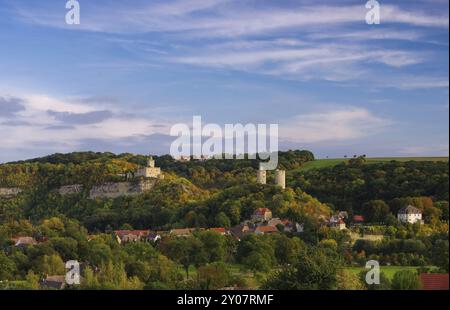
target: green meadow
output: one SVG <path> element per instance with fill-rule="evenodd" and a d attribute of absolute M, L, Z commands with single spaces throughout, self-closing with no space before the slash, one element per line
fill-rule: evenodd
<path fill-rule="evenodd" d="M 381 271 L 385 274 L 388 279 L 392 280 L 393 277 L 396 272 L 404 270 L 416 271 L 421 267 L 409 266 L 380 266 Z M 346 267 L 346 269 L 357 275 L 362 271 L 369 271 L 363 267 Z M 437 268 L 435 267 L 427 267 L 430 268 Z"/>
<path fill-rule="evenodd" d="M 405 162 L 410 161 L 430 161 L 434 162 L 441 161 L 448 161 L 449 157 L 374 157 L 372 158 L 366 158 L 366 163 L 370 164 L 383 163 L 393 161 Z M 348 162 L 350 158 L 336 158 L 332 159 L 319 159 L 305 163 L 303 167 L 298 170 L 305 171 L 313 169 L 317 169 L 336 166 L 337 165 L 346 162 Z"/>

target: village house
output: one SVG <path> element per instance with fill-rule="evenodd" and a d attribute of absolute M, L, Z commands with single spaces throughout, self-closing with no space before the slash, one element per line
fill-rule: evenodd
<path fill-rule="evenodd" d="M 230 228 L 230 233 L 233 237 L 239 241 L 246 235 L 251 233 L 254 231 L 246 224 L 242 225 L 235 226 Z"/>
<path fill-rule="evenodd" d="M 337 230 L 342 230 L 346 229 L 346 222 L 345 224 L 344 220 L 340 219 L 336 222 L 332 222 L 330 223 L 330 227 L 335 228 L 339 229 Z"/>
<path fill-rule="evenodd" d="M 303 225 L 301 225 L 297 223 L 291 222 L 290 220 L 286 219 L 272 218 L 267 222 L 267 226 L 271 226 L 277 228 L 281 226 L 283 227 L 282 230 L 284 232 L 299 232 L 297 233 L 303 232 Z M 259 226 L 263 226 L 265 225 L 261 225 Z"/>
<path fill-rule="evenodd" d="M 300 224 L 299 223 L 295 223 L 295 228 L 297 233 L 303 233 L 304 231 L 304 223 Z M 285 230 L 286 232 L 286 227 Z"/>
<path fill-rule="evenodd" d="M 329 222 L 331 226 L 333 226 L 340 223 L 338 222 L 342 221 L 340 220 L 344 221 L 348 219 L 348 213 L 345 211 L 340 211 L 338 212 L 330 218 Z"/>
<path fill-rule="evenodd" d="M 46 276 L 46 278 L 42 280 L 41 280 L 40 284 L 42 288 L 51 289 L 61 290 L 65 288 L 66 285 L 65 276 L 61 275 L 53 275 L 51 276 Z"/>
<path fill-rule="evenodd" d="M 212 231 L 222 234 L 220 235 L 225 235 L 229 234 L 229 230 L 228 232 L 226 229 L 222 227 L 217 227 L 219 228 L 209 228 L 208 231 Z"/>
<path fill-rule="evenodd" d="M 345 211 L 339 211 L 330 218 L 328 222 L 328 226 L 339 230 L 343 230 L 346 229 L 346 224 L 345 220 L 349 219 L 348 218 L 348 213 Z M 356 224 L 362 223 L 365 219 L 360 215 L 355 215 L 352 221 Z"/>
<path fill-rule="evenodd" d="M 399 210 L 397 216 L 398 220 L 403 223 L 408 223 L 413 224 L 417 222 L 422 223 L 423 223 L 422 218 L 422 212 L 417 208 L 413 206 L 409 205 L 408 206 Z"/>
<path fill-rule="evenodd" d="M 16 244 L 13 244 L 17 247 L 21 247 L 22 248 L 38 244 L 37 240 L 35 238 L 28 236 L 24 236 L 26 237 L 13 237 L 11 240 Z"/>
<path fill-rule="evenodd" d="M 259 226 L 255 228 L 254 231 L 255 234 L 266 234 L 277 233 L 279 232 L 277 228 L 272 226 Z"/>
<path fill-rule="evenodd" d="M 252 221 L 257 222 L 268 221 L 272 219 L 272 213 L 270 209 L 266 208 L 259 208 L 255 210 L 252 216 Z"/>
<path fill-rule="evenodd" d="M 129 242 L 145 241 L 145 237 L 150 233 L 149 230 L 115 230 L 114 233 L 119 244 Z"/>
<path fill-rule="evenodd" d="M 268 227 L 269 226 L 277 227 L 275 226 L 280 225 L 285 226 L 284 221 L 279 218 L 273 218 L 271 219 L 267 222 Z"/>
<path fill-rule="evenodd" d="M 145 241 L 151 242 L 154 243 L 158 242 L 162 238 L 160 234 L 153 232 L 150 233 L 146 236 L 144 237 Z"/>

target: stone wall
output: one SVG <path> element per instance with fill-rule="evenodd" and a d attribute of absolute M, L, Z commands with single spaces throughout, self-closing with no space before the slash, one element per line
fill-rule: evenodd
<path fill-rule="evenodd" d="M 75 184 L 71 185 L 61 186 L 58 190 L 58 191 L 60 195 L 77 194 L 81 192 L 83 188 L 83 185 L 81 184 Z"/>
<path fill-rule="evenodd" d="M 23 191 L 19 188 L 0 188 L 0 198 L 12 198 L 16 196 Z"/>
<path fill-rule="evenodd" d="M 156 183 L 158 179 L 151 179 L 149 180 L 145 180 L 133 182 L 124 182 L 106 183 L 99 186 L 95 186 L 91 189 L 89 197 L 92 199 L 99 198 L 116 198 L 122 196 L 132 196 L 137 195 L 144 192 L 152 189 Z"/>

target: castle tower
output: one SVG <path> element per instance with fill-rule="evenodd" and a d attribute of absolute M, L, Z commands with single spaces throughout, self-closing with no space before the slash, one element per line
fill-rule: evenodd
<path fill-rule="evenodd" d="M 257 174 L 257 183 L 260 184 L 264 184 L 262 185 L 266 184 L 266 170 L 263 170 L 260 165 L 259 171 L 258 169 Z"/>
<path fill-rule="evenodd" d="M 150 156 L 147 160 L 147 167 L 154 168 L 155 166 L 155 162 L 152 156 Z"/>
<path fill-rule="evenodd" d="M 138 169 L 134 175 L 135 177 L 154 178 L 161 178 L 164 176 L 161 174 L 161 170 L 159 167 L 155 167 L 155 162 L 152 156 L 148 156 L 150 157 L 147 160 L 147 166 L 143 167 L 138 168 Z"/>
<path fill-rule="evenodd" d="M 286 174 L 285 170 L 278 170 L 278 168 L 275 172 L 275 184 L 279 186 L 284 189 L 286 188 L 286 183 L 285 178 Z"/>

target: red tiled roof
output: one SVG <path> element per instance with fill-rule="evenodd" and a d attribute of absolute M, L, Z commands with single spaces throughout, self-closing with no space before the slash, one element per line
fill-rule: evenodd
<path fill-rule="evenodd" d="M 222 227 L 218 227 L 220 228 L 211 228 L 208 230 L 217 232 L 221 233 L 225 233 L 226 231 L 226 229 Z"/>
<path fill-rule="evenodd" d="M 278 232 L 278 229 L 276 227 L 270 226 L 260 226 L 256 228 L 255 231 L 261 232 L 263 233 Z"/>
<path fill-rule="evenodd" d="M 25 237 L 14 237 L 10 239 L 15 242 L 16 242 L 16 245 L 20 244 L 29 245 L 36 245 L 38 243 L 35 238 L 27 236 L 23 236 Z"/>
<path fill-rule="evenodd" d="M 361 215 L 354 215 L 353 220 L 356 222 L 364 222 L 364 217 Z"/>
<path fill-rule="evenodd" d="M 429 274 L 423 273 L 421 274 L 420 275 L 420 279 L 422 283 L 422 289 L 425 290 L 449 290 L 449 274 Z"/>

